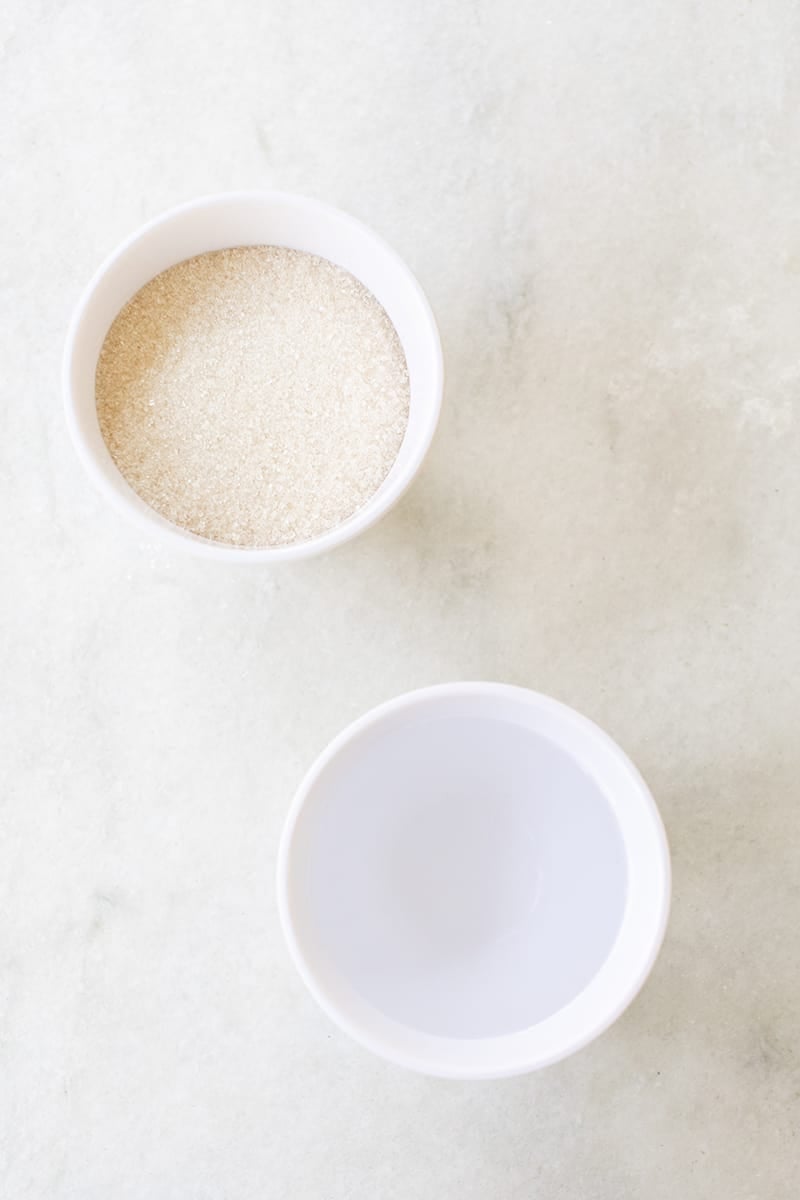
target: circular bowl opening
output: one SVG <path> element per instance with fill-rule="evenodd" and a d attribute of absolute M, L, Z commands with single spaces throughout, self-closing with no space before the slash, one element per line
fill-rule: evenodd
<path fill-rule="evenodd" d="M 332 207 L 306 198 L 273 192 L 245 192 L 201 198 L 167 212 L 140 229 L 109 257 L 89 284 L 73 316 L 64 353 L 63 384 L 68 425 L 81 461 L 95 484 L 118 511 L 146 532 L 201 555 L 235 561 L 273 561 L 307 557 L 333 548 L 374 524 L 395 504 L 418 472 L 432 439 L 439 416 L 443 381 L 442 358 L 438 331 L 430 306 L 410 270 L 387 244 L 359 221 Z M 256 548 L 235 546 L 207 540 L 171 523 L 148 506 L 129 485 L 116 466 L 102 438 L 95 405 L 95 376 L 98 358 L 108 330 L 122 307 L 151 279 L 176 263 L 206 252 L 244 245 L 275 245 L 319 255 L 350 272 L 372 292 L 394 324 L 407 359 L 410 385 L 409 423 L 397 459 L 383 484 L 364 506 L 342 524 L 316 538 L 284 546 Z"/>
<path fill-rule="evenodd" d="M 492 684 L 455 684 L 411 693 L 372 711 L 342 733 L 318 759 L 301 786 L 290 810 L 279 855 L 279 902 L 286 937 L 297 967 L 318 1002 L 341 1027 L 368 1048 L 397 1063 L 431 1074 L 476 1078 L 528 1071 L 565 1056 L 600 1034 L 630 1003 L 649 972 L 663 937 L 669 902 L 669 857 L 663 828 L 650 792 L 624 753 L 594 724 L 552 699 L 518 688 Z"/>

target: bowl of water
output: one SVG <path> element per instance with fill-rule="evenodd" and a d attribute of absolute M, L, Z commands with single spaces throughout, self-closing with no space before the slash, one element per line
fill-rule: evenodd
<path fill-rule="evenodd" d="M 617 744 L 595 724 L 560 702 L 526 689 L 493 683 L 455 683 L 408 693 L 365 714 L 336 737 L 307 773 L 291 805 L 279 851 L 278 894 L 282 924 L 292 958 L 309 990 L 329 1017 L 361 1045 L 396 1064 L 431 1075 L 458 1078 L 496 1078 L 530 1071 L 570 1055 L 603 1032 L 633 1000 L 653 966 L 665 932 L 670 898 L 670 859 L 664 829 L 652 796 L 638 771 Z"/>

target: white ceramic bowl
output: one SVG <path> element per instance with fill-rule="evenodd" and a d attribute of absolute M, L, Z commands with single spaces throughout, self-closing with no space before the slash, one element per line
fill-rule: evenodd
<path fill-rule="evenodd" d="M 329 550 L 371 526 L 395 504 L 420 468 L 436 428 L 440 408 L 443 378 L 441 347 L 435 320 L 422 290 L 409 269 L 384 241 L 353 217 L 315 200 L 274 192 L 243 192 L 201 198 L 169 211 L 143 227 L 112 254 L 91 280 L 74 314 L 65 346 L 63 381 L 67 420 L 74 443 L 87 473 L 114 507 L 143 531 L 201 555 L 241 562 L 277 561 L 305 557 Z M 204 539 L 168 521 L 147 505 L 129 486 L 114 463 L 100 432 L 95 405 L 95 374 L 98 357 L 108 329 L 122 307 L 148 281 L 177 262 L 205 252 L 248 244 L 279 245 L 320 255 L 350 271 L 374 294 L 393 322 L 405 352 L 410 376 L 410 411 L 408 428 L 398 456 L 387 478 L 368 503 L 340 526 L 305 542 L 271 548 L 238 547 Z"/>
<path fill-rule="evenodd" d="M 635 997 L 654 963 L 665 931 L 670 895 L 669 853 L 661 820 L 645 783 L 619 747 L 594 724 L 559 702 L 525 689 L 490 683 L 457 683 L 405 694 L 363 716 L 332 741 L 308 773 L 291 805 L 279 853 L 278 894 L 282 924 L 295 965 L 318 1003 L 339 1026 L 365 1047 L 396 1063 L 428 1074 L 460 1078 L 487 1078 L 521 1073 L 549 1064 L 579 1049 L 607 1028 Z"/>

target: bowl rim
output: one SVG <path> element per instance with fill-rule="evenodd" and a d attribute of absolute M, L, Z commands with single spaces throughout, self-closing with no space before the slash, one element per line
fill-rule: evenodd
<path fill-rule="evenodd" d="M 668 840 L 657 806 L 640 773 L 618 744 L 591 720 L 554 698 L 517 685 L 477 681 L 434 685 L 407 692 L 373 708 L 345 727 L 318 756 L 300 783 L 289 808 L 278 849 L 276 879 L 279 917 L 291 959 L 311 994 L 329 1018 L 362 1047 L 395 1064 L 423 1074 L 454 1079 L 483 1079 L 509 1077 L 550 1065 L 581 1049 L 613 1024 L 640 992 L 658 956 L 667 928 L 671 896 L 671 867 Z M 582 991 L 563 1008 L 536 1025 L 511 1034 L 471 1039 L 434 1036 L 393 1021 L 362 999 L 332 971 L 326 976 L 302 943 L 292 915 L 291 878 L 294 834 L 303 809 L 322 772 L 338 755 L 371 728 L 404 709 L 408 711 L 455 697 L 477 697 L 516 702 L 559 723 L 565 732 L 601 749 L 634 790 L 641 826 L 648 831 L 648 870 L 638 875 L 649 878 L 647 931 L 635 953 L 607 980 L 604 975 L 617 952 L 632 909 L 642 892 L 632 895 L 628 886 L 621 929 L 603 965 Z M 614 808 L 630 874 L 631 832 Z M 598 786 L 603 787 L 602 779 L 595 775 Z"/>
<path fill-rule="evenodd" d="M 133 231 L 108 254 L 84 288 L 70 318 L 61 364 L 61 379 L 66 421 L 72 443 L 89 478 L 113 509 L 144 533 L 200 557 L 248 563 L 288 561 L 313 557 L 338 547 L 373 526 L 389 512 L 406 492 L 421 468 L 435 434 L 441 411 L 444 377 L 443 355 L 438 327 L 431 305 L 415 275 L 397 252 L 367 224 L 334 205 L 304 195 L 272 189 L 248 189 L 206 194 L 166 209 Z M 197 210 L 236 203 L 251 204 L 255 202 L 286 205 L 323 220 L 343 222 L 374 247 L 375 252 L 389 261 L 416 298 L 433 354 L 433 372 L 430 403 L 416 448 L 403 471 L 376 500 L 377 494 L 341 525 L 307 541 L 272 547 L 236 546 L 203 538 L 148 509 L 131 488 L 132 500 L 109 483 L 81 429 L 72 383 L 72 366 L 76 344 L 89 306 L 100 283 L 115 268 L 119 260 L 158 227 Z M 118 472 L 125 485 L 130 488 L 122 473 Z"/>

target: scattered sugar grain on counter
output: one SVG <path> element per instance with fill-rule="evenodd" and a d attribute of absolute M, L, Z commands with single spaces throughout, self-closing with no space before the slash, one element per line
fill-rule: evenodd
<path fill-rule="evenodd" d="M 349 273 L 324 259 L 303 252 L 268 246 L 248 246 L 203 254 L 173 266 L 146 284 L 119 313 L 106 336 L 96 372 L 96 400 L 100 429 L 116 465 L 136 492 L 159 514 L 205 538 L 244 547 L 284 545 L 318 536 L 347 520 L 377 491 L 396 459 L 409 419 L 409 379 L 404 353 L 394 327 L 375 297 Z"/>

